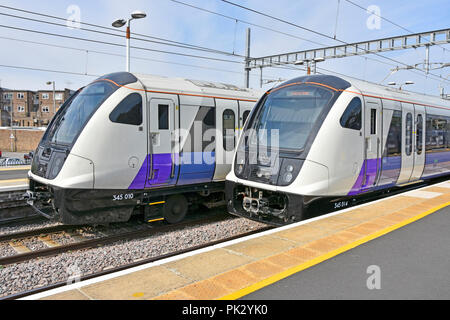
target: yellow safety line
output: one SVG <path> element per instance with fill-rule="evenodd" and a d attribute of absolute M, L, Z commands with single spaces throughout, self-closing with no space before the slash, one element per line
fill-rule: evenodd
<path fill-rule="evenodd" d="M 250 286 L 218 299 L 220 300 L 235 300 L 252 293 L 301 271 L 305 270 L 322 262 L 370 241 L 421 219 L 437 211 L 450 205 L 450 201 L 446 203 L 438 206 L 414 217 L 381 230 L 354 242 L 351 243 L 313 259 L 297 266 L 284 271 L 258 282 Z"/>
<path fill-rule="evenodd" d="M 9 183 L 22 182 L 27 182 L 30 180 L 26 179 L 14 179 L 12 180 L 0 180 L 0 183 L 3 184 Z"/>
<path fill-rule="evenodd" d="M 150 203 L 149 206 L 157 205 L 161 204 L 165 204 L 165 201 L 159 201 L 161 202 Z"/>
<path fill-rule="evenodd" d="M 0 171 L 13 171 L 26 170 L 30 170 L 31 168 L 31 166 L 26 166 L 22 167 L 18 167 L 4 168 L 0 168 Z"/>
<path fill-rule="evenodd" d="M 159 219 L 149 220 L 148 223 L 150 223 L 160 221 L 166 220 L 163 218 L 157 218 Z"/>

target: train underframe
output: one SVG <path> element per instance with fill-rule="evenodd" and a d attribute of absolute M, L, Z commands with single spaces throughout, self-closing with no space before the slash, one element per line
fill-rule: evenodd
<path fill-rule="evenodd" d="M 232 214 L 253 220 L 277 226 L 304 220 L 304 212 L 308 204 L 313 199 L 299 195 L 275 192 L 237 184 L 230 181 L 226 181 L 226 198 L 229 199 L 227 204 L 228 212 Z"/>
<path fill-rule="evenodd" d="M 353 196 L 336 196 L 332 197 L 326 196 L 312 196 L 300 195 L 271 191 L 247 186 L 230 181 L 226 181 L 226 189 L 227 211 L 231 214 L 267 224 L 275 226 L 281 226 L 319 216 L 331 212 L 345 209 L 397 193 L 415 189 L 417 187 L 445 180 L 444 176 L 433 179 L 416 181 L 415 183 L 404 186 L 393 186 L 388 188 L 375 190 L 369 190 L 365 193 Z"/>
<path fill-rule="evenodd" d="M 46 185 L 30 180 L 30 187 L 26 194 L 27 202 L 39 214 L 49 219 L 61 222 L 67 225 L 101 225 L 116 222 L 127 222 L 133 214 L 143 214 L 145 221 L 163 218 L 169 223 L 177 223 L 184 219 L 190 205 L 201 204 L 208 208 L 225 205 L 224 191 L 224 182 L 214 182 L 203 184 L 184 186 L 176 186 L 168 188 L 137 190 L 109 190 L 87 189 L 65 189 Z"/>

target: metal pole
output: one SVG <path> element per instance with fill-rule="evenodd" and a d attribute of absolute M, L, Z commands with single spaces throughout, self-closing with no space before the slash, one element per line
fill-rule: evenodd
<path fill-rule="evenodd" d="M 429 64 L 430 59 L 429 61 L 430 46 L 428 45 L 426 45 L 426 53 L 425 64 L 426 74 L 430 73 L 429 72 L 430 62 Z"/>
<path fill-rule="evenodd" d="M 129 19 L 127 24 L 126 41 L 126 71 L 129 72 L 130 72 L 130 36 L 131 34 L 130 29 L 130 25 L 131 19 Z"/>
<path fill-rule="evenodd" d="M 55 116 L 56 112 L 56 107 L 55 92 L 55 81 L 53 81 L 53 113 Z"/>
<path fill-rule="evenodd" d="M 263 69 L 264 68 L 260 67 L 260 88 L 262 88 L 263 84 Z"/>
<path fill-rule="evenodd" d="M 11 143 L 11 152 L 14 152 L 13 141 L 13 135 L 14 137 L 13 130 L 13 113 L 14 105 L 12 102 L 11 106 L 10 117 L 11 133 L 10 137 Z"/>
<path fill-rule="evenodd" d="M 250 64 L 250 53 L 251 33 L 251 29 L 249 28 L 247 28 L 246 37 L 246 49 L 245 68 L 245 87 L 248 88 L 249 88 L 250 84 L 249 85 L 250 69 L 251 71 Z"/>

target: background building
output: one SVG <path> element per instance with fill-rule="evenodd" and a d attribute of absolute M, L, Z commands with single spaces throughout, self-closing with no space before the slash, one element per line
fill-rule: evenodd
<path fill-rule="evenodd" d="M 48 125 L 52 118 L 62 105 L 70 96 L 74 92 L 68 89 L 55 91 L 55 96 L 53 97 L 53 90 L 40 90 L 36 92 L 28 90 L 16 90 L 0 89 L 0 110 L 1 126 L 6 127 L 14 126 L 17 127 L 42 127 Z"/>

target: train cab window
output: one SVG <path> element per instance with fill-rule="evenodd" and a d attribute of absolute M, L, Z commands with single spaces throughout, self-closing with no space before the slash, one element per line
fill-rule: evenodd
<path fill-rule="evenodd" d="M 356 130 L 361 130 L 362 126 L 362 104 L 360 99 L 358 98 L 354 98 L 350 103 L 341 118 L 340 121 L 341 126 L 345 128 Z"/>
<path fill-rule="evenodd" d="M 243 114 L 242 123 L 242 127 L 244 126 L 248 117 L 250 113 L 251 112 L 247 110 L 247 112 L 246 110 Z"/>
<path fill-rule="evenodd" d="M 141 125 L 143 117 L 142 114 L 142 96 L 138 93 L 132 93 L 122 100 L 111 113 L 109 117 L 112 122 L 117 123 L 133 125 Z"/>
<path fill-rule="evenodd" d="M 410 156 L 412 152 L 412 138 L 413 124 L 413 120 L 411 112 L 410 114 L 409 112 L 406 116 L 405 136 L 405 152 L 407 156 Z"/>
<path fill-rule="evenodd" d="M 228 109 L 224 111 L 223 116 L 223 146 L 226 151 L 233 151 L 235 146 L 235 114 L 233 110 Z"/>
<path fill-rule="evenodd" d="M 159 129 L 162 130 L 169 130 L 169 105 L 158 105 L 158 113 Z"/>
<path fill-rule="evenodd" d="M 416 138 L 417 154 L 420 155 L 422 154 L 423 146 L 423 117 L 420 113 L 417 117 L 417 121 Z"/>

